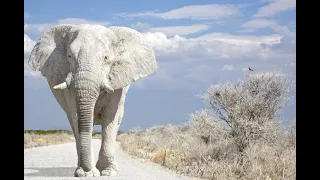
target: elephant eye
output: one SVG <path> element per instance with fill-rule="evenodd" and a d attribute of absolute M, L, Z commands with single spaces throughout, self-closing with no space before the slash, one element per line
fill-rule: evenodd
<path fill-rule="evenodd" d="M 68 55 L 68 58 L 71 58 L 71 55 Z"/>
<path fill-rule="evenodd" d="M 105 60 L 108 60 L 108 56 L 105 56 Z"/>

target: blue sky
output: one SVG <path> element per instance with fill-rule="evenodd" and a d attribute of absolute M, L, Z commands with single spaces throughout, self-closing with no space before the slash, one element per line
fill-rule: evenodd
<path fill-rule="evenodd" d="M 25 129 L 70 129 L 66 116 L 54 98 L 49 89 L 46 80 L 37 72 L 31 71 L 27 65 L 28 58 L 33 46 L 40 36 L 54 25 L 64 23 L 80 24 L 87 23 L 108 26 L 124 26 L 133 28 L 144 34 L 150 42 L 154 49 L 159 67 L 158 71 L 149 77 L 135 81 L 128 92 L 124 116 L 120 130 L 125 131 L 135 127 L 147 128 L 154 125 L 167 124 L 179 124 L 186 121 L 189 113 L 208 107 L 196 95 L 203 92 L 212 84 L 235 80 L 243 78 L 248 66 L 252 67 L 255 73 L 278 71 L 288 74 L 293 81 L 296 77 L 296 0 L 220 0 L 212 1 L 206 0 L 198 1 L 194 0 L 174 1 L 163 0 L 157 1 L 138 0 L 134 1 L 123 0 L 111 1 L 88 1 L 70 0 L 66 1 L 58 0 L 53 1 L 25 0 L 24 11 L 24 78 L 25 82 L 24 91 L 24 115 Z M 295 103 L 283 110 L 281 119 L 289 121 L 295 119 L 296 115 Z M 295 90 L 290 94 L 295 96 Z"/>

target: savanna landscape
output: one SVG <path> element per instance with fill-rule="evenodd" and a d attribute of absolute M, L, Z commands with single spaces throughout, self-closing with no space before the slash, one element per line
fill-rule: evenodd
<path fill-rule="evenodd" d="M 127 132 L 118 132 L 117 140 L 124 151 L 132 156 L 157 163 L 179 174 L 211 180 L 261 179 L 273 180 L 296 179 L 296 127 L 294 119 L 290 124 L 284 124 L 279 117 L 280 111 L 295 99 L 288 94 L 294 89 L 294 84 L 287 75 L 277 72 L 269 73 L 248 73 L 240 80 L 211 85 L 204 93 L 197 95 L 208 105 L 206 109 L 196 110 L 190 113 L 188 118 L 182 125 L 168 125 L 156 126 L 146 129 L 135 128 Z M 61 130 L 44 131 L 40 130 L 25 130 L 24 139 L 24 148 L 29 148 L 75 141 L 71 131 Z M 100 132 L 94 132 L 92 138 L 101 138 Z"/>
<path fill-rule="evenodd" d="M 296 180 L 296 0 L 276 0 L 158 1 L 137 0 L 133 1 L 61 1 L 35 1 L 25 0 L 24 5 L 24 179 L 29 180 L 48 179 L 52 180 L 67 179 L 96 179 L 168 180 Z"/>

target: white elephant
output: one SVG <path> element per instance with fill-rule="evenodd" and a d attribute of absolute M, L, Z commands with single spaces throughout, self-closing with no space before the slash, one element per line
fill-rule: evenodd
<path fill-rule="evenodd" d="M 106 27 L 99 25 L 88 25 L 88 24 L 76 25 L 64 24 L 55 26 L 43 35 L 33 48 L 28 63 L 32 70 L 41 71 L 42 75 L 47 79 L 49 86 L 57 101 L 65 112 L 68 118 L 75 137 L 78 157 L 78 166 L 75 172 L 75 177 L 94 176 L 105 176 L 116 175 L 119 170 L 113 156 L 116 137 L 124 111 L 124 105 L 127 92 L 130 84 L 139 79 L 148 76 L 156 71 L 157 65 L 153 49 L 148 43 L 142 34 L 132 29 L 124 27 Z M 94 163 L 93 153 L 91 145 L 93 124 L 102 126 L 102 138 L 98 161 Z"/>

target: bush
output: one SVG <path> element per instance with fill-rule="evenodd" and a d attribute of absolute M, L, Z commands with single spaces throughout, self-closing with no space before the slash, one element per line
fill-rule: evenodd
<path fill-rule="evenodd" d="M 277 121 L 277 117 L 279 110 L 290 102 L 290 98 L 288 94 L 292 87 L 291 83 L 284 75 L 277 73 L 265 73 L 267 74 L 249 75 L 242 81 L 211 86 L 205 93 L 200 95 L 203 100 L 209 104 L 211 108 L 197 111 L 189 115 L 189 119 L 184 125 L 178 126 L 158 126 L 150 128 L 146 130 L 137 130 L 122 134 L 118 136 L 122 148 L 131 154 L 143 158 L 150 159 L 181 174 L 208 179 L 226 180 L 241 179 L 295 179 L 296 169 L 295 164 L 296 154 L 295 150 L 296 146 L 296 136 L 295 121 L 292 126 L 285 130 L 281 128 L 281 123 Z"/>
<path fill-rule="evenodd" d="M 214 85 L 209 88 L 206 93 L 200 95 L 201 98 L 210 105 L 212 111 L 216 117 L 227 125 L 227 130 L 229 134 L 236 142 L 239 152 L 241 152 L 253 141 L 264 139 L 273 141 L 277 137 L 272 136 L 278 131 L 278 122 L 274 121 L 278 114 L 280 109 L 284 107 L 289 103 L 291 98 L 288 95 L 292 88 L 292 84 L 291 83 L 284 74 L 274 72 L 272 73 L 257 74 L 253 75 L 247 74 L 245 80 L 230 83 Z M 210 130 L 208 132 L 212 130 L 207 122 L 206 124 Z"/>

